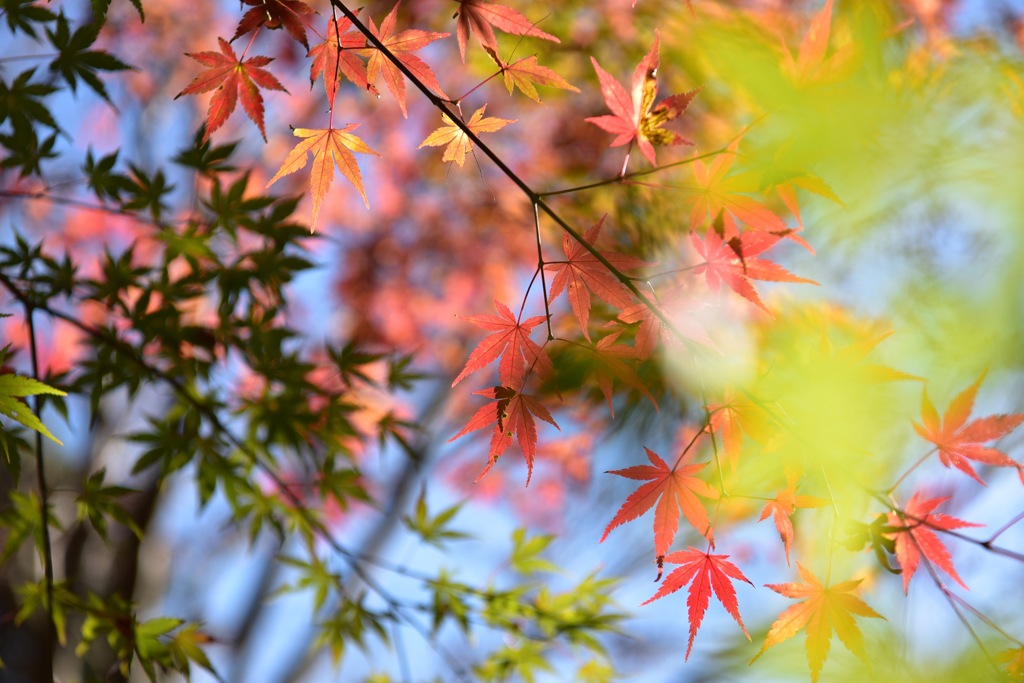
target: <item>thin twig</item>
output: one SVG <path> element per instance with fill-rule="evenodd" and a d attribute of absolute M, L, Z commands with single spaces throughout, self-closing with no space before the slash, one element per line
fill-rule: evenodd
<path fill-rule="evenodd" d="M 332 5 L 340 10 L 353 25 L 377 49 L 438 109 L 448 117 L 477 148 L 486 156 L 526 195 L 530 202 L 541 209 L 600 263 L 664 324 L 667 329 L 688 346 L 692 343 L 677 327 L 666 314 L 638 289 L 631 279 L 614 266 L 598 249 L 585 240 L 582 234 L 565 220 L 544 200 L 543 195 L 534 190 L 463 121 L 452 113 L 445 100 L 435 94 L 365 26 L 361 20 L 341 0 L 330 0 Z"/>
<path fill-rule="evenodd" d="M 50 672 L 46 680 L 52 679 L 52 662 L 56 631 L 53 591 L 54 577 L 53 559 L 51 541 L 49 530 L 49 494 L 46 480 L 42 433 L 35 429 L 36 461 L 37 482 L 40 495 L 40 518 L 43 562 L 46 587 L 46 603 L 48 619 L 45 641 L 45 668 Z M 41 378 L 38 355 L 38 345 L 34 321 L 34 304 L 26 297 L 20 300 L 24 306 L 29 336 L 29 343 L 33 378 L 40 382 Z M 41 397 L 36 394 L 33 398 L 33 409 L 37 418 L 41 420 Z"/>

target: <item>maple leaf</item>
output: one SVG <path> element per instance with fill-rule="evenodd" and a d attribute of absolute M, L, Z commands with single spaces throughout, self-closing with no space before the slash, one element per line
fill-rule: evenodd
<path fill-rule="evenodd" d="M 333 110 L 339 83 L 339 72 L 344 75 L 357 86 L 368 90 L 377 95 L 378 91 L 372 84 L 372 78 L 368 78 L 367 67 L 354 51 L 365 47 L 366 41 L 362 34 L 351 32 L 352 23 L 348 18 L 343 17 L 336 20 L 329 18 L 327 25 L 327 39 L 309 50 L 309 54 L 312 58 L 310 73 L 311 85 L 322 76 L 329 106 Z"/>
<path fill-rule="evenodd" d="M 773 190 L 782 201 L 796 220 L 801 229 L 803 225 L 796 189 L 802 189 L 830 200 L 841 206 L 847 206 L 835 193 L 829 184 L 818 176 L 808 172 L 798 172 L 774 169 L 770 172 L 765 174 L 763 181 L 767 189 Z"/>
<path fill-rule="evenodd" d="M 912 423 L 918 434 L 938 447 L 939 459 L 947 467 L 956 467 L 980 483 L 985 485 L 968 461 L 972 460 L 994 466 L 1017 467 L 1024 484 L 1024 468 L 1000 450 L 982 444 L 1006 436 L 1024 421 L 1024 414 L 999 414 L 977 419 L 965 425 L 972 411 L 975 396 L 984 378 L 983 373 L 977 381 L 951 401 L 942 421 L 924 389 L 922 400 L 922 425 Z"/>
<path fill-rule="evenodd" d="M 811 572 L 797 562 L 798 569 L 804 583 L 766 584 L 768 588 L 786 597 L 805 600 L 788 608 L 774 621 L 759 653 L 751 660 L 751 664 L 769 648 L 790 638 L 806 627 L 806 650 L 811 672 L 812 683 L 817 683 L 830 648 L 833 628 L 846 648 L 864 661 L 865 655 L 862 635 L 852 615 L 885 619 L 851 592 L 860 584 L 862 580 L 850 580 L 828 587 L 823 586 Z"/>
<path fill-rule="evenodd" d="M 922 555 L 952 578 L 964 589 L 969 589 L 956 572 L 950 553 L 934 532 L 935 529 L 946 530 L 984 526 L 942 514 L 933 514 L 933 510 L 950 498 L 945 497 L 922 500 L 919 493 L 915 493 L 905 506 L 902 517 L 898 512 L 888 512 L 888 525 L 899 530 L 886 536 L 895 540 L 895 553 L 902 569 L 905 593 L 908 592 L 910 581 L 917 569 Z"/>
<path fill-rule="evenodd" d="M 664 130 L 662 126 L 685 112 L 700 88 L 668 97 L 652 108 L 657 89 L 656 71 L 658 67 L 660 34 L 656 31 L 652 47 L 635 69 L 631 84 L 631 94 L 612 76 L 601 68 L 595 58 L 591 57 L 591 61 L 598 76 L 606 103 L 613 114 L 587 118 L 586 120 L 617 136 L 609 146 L 615 147 L 630 143 L 635 139 L 642 154 L 652 165 L 656 164 L 654 145 L 693 145 L 694 143 L 673 132 Z"/>
<path fill-rule="evenodd" d="M 836 51 L 827 60 L 825 57 L 828 47 L 833 6 L 833 0 L 827 0 L 825 4 L 812 20 L 801 42 L 795 59 L 787 46 L 783 42 L 783 70 L 795 84 L 799 86 L 821 81 L 840 72 L 843 65 L 849 63 L 852 53 L 852 45 Z"/>
<path fill-rule="evenodd" d="M 645 605 L 680 589 L 691 581 L 687 601 L 689 625 L 689 639 L 685 659 L 687 661 L 692 649 L 693 643 L 709 604 L 712 592 L 738 624 L 749 641 L 750 636 L 740 617 L 736 592 L 731 580 L 741 580 L 753 585 L 732 562 L 727 561 L 728 555 L 713 555 L 708 552 L 703 552 L 691 546 L 685 551 L 673 552 L 664 558 L 666 562 L 682 565 L 668 575 L 654 596 L 643 603 Z"/>
<path fill-rule="evenodd" d="M 499 381 L 506 386 L 521 387 L 528 372 L 535 371 L 542 377 L 547 376 L 552 370 L 551 362 L 543 348 L 529 338 L 533 328 L 545 321 L 545 316 L 535 316 L 519 322 L 506 305 L 495 299 L 494 303 L 499 315 L 491 314 L 465 317 L 469 322 L 494 332 L 479 343 L 470 356 L 464 368 L 452 383 L 453 387 L 470 374 L 485 367 L 500 356 L 499 371 Z"/>
<path fill-rule="evenodd" d="M 623 359 L 636 359 L 636 352 L 634 348 L 615 343 L 621 334 L 621 330 L 605 336 L 598 341 L 591 350 L 595 361 L 593 372 L 597 375 L 596 380 L 607 402 L 612 417 L 614 417 L 614 410 L 612 396 L 613 380 L 617 379 L 646 397 L 659 413 L 660 408 L 648 389 L 635 372 Z"/>
<path fill-rule="evenodd" d="M 306 38 L 305 29 L 301 16 L 316 14 L 315 10 L 299 0 L 240 0 L 245 4 L 252 7 L 242 17 L 231 42 L 261 26 L 271 29 L 284 28 L 296 40 L 309 50 L 309 46 Z"/>
<path fill-rule="evenodd" d="M 482 2 L 478 0 L 456 0 L 461 6 L 458 12 L 457 37 L 462 61 L 465 62 L 466 47 L 470 33 L 474 34 L 482 47 L 498 50 L 497 40 L 493 30 L 495 28 L 509 34 L 533 37 L 560 43 L 559 38 L 540 30 L 534 23 L 512 8 L 502 5 Z"/>
<path fill-rule="evenodd" d="M 709 463 L 681 465 L 681 460 L 671 468 L 654 451 L 644 448 L 652 465 L 640 465 L 608 472 L 619 476 L 647 482 L 630 494 L 606 528 L 601 538 L 602 543 L 613 529 L 644 514 L 657 504 L 654 521 L 655 553 L 660 563 L 673 541 L 678 528 L 680 511 L 694 528 L 711 542 L 713 536 L 710 522 L 706 511 L 696 496 L 715 499 L 719 496 L 717 491 L 695 475 Z"/>
<path fill-rule="evenodd" d="M 4 366 L 0 375 L 0 414 L 14 420 L 24 426 L 40 433 L 58 444 L 63 445 L 40 420 L 24 401 L 24 397 L 46 394 L 60 396 L 66 396 L 65 392 L 31 378 L 19 376 L 3 371 L 8 367 Z"/>
<path fill-rule="evenodd" d="M 795 495 L 796 477 L 787 476 L 787 486 L 776 494 L 775 498 L 767 503 L 760 516 L 759 521 L 763 521 L 771 515 L 781 538 L 784 544 L 787 564 L 790 565 L 790 552 L 794 534 L 794 529 L 790 516 L 794 513 L 796 508 L 806 508 L 821 507 L 827 505 L 829 501 L 813 496 Z"/>
<path fill-rule="evenodd" d="M 481 407 L 458 433 L 450 439 L 449 443 L 471 432 L 494 425 L 490 445 L 488 463 L 476 481 L 485 476 L 496 463 L 500 455 L 511 445 L 513 436 L 516 437 L 528 466 L 528 473 L 526 485 L 530 483 L 538 439 L 535 416 L 559 429 L 551 414 L 541 403 L 539 397 L 522 394 L 511 388 L 498 386 L 472 393 L 493 399 L 497 402 Z"/>
<path fill-rule="evenodd" d="M 632 303 L 631 293 L 591 252 L 566 233 L 563 238 L 563 248 L 566 258 L 564 262 L 547 264 L 544 269 L 555 273 L 550 288 L 548 302 L 553 302 L 563 291 L 567 291 L 570 304 L 586 338 L 590 342 L 588 327 L 592 292 L 607 303 L 620 309 L 628 308 Z M 642 267 L 647 264 L 639 258 L 611 252 L 602 252 L 606 259 L 621 272 Z M 604 216 L 585 233 L 584 238 L 587 244 L 595 245 L 606 217 Z"/>
<path fill-rule="evenodd" d="M 754 230 L 777 233 L 786 233 L 789 238 L 797 241 L 813 252 L 794 232 L 790 231 L 784 220 L 758 200 L 745 194 L 757 192 L 761 189 L 760 174 L 756 172 L 744 172 L 728 176 L 736 159 L 741 136 L 736 139 L 708 165 L 698 159 L 691 164 L 694 172 L 695 185 L 693 191 L 694 198 L 690 216 L 691 230 L 704 224 L 709 217 L 714 221 L 721 222 L 721 232 L 724 239 L 729 240 L 739 234 L 738 220 Z"/>
<path fill-rule="evenodd" d="M 268 182 L 267 188 L 282 177 L 304 168 L 307 162 L 307 153 L 313 153 L 314 157 L 311 173 L 312 215 L 312 225 L 316 224 L 319 209 L 333 181 L 335 165 L 359 192 L 368 208 L 369 206 L 358 165 L 352 151 L 380 156 L 361 139 L 351 133 L 359 124 L 352 123 L 341 129 L 294 129 L 294 135 L 303 139 L 289 153 L 274 177 Z"/>
<path fill-rule="evenodd" d="M 639 303 L 622 310 L 617 319 L 618 322 L 628 324 L 639 323 L 635 338 L 636 355 L 638 359 L 646 359 L 652 355 L 659 341 L 668 342 L 676 341 L 670 329 L 651 307 L 644 303 Z M 697 308 L 697 304 L 687 298 L 685 288 L 673 288 L 654 303 L 656 310 L 668 318 L 677 333 L 710 348 L 716 347 L 705 329 L 697 319 L 689 314 Z"/>
<path fill-rule="evenodd" d="M 426 46 L 432 42 L 449 36 L 451 34 L 412 29 L 394 34 L 397 23 L 397 11 L 400 3 L 397 3 L 381 23 L 379 30 L 371 18 L 368 27 L 399 61 L 404 65 L 427 87 L 443 97 L 447 97 L 430 67 L 418 57 L 410 53 Z M 381 72 L 388 88 L 400 105 L 403 114 L 407 119 L 405 82 L 402 72 L 379 50 L 373 49 L 367 67 L 367 78 L 372 84 Z"/>
<path fill-rule="evenodd" d="M 708 230 L 703 241 L 696 233 L 691 232 L 691 244 L 696 251 L 705 261 L 694 268 L 695 276 L 703 273 L 710 289 L 718 291 L 723 283 L 771 315 L 770 311 L 760 298 L 751 280 L 804 283 L 817 285 L 817 282 L 796 276 L 781 266 L 771 261 L 757 257 L 774 245 L 783 237 L 779 234 L 762 232 L 745 232 L 726 241 L 713 230 Z"/>
<path fill-rule="evenodd" d="M 450 119 L 445 113 L 442 117 L 444 125 L 434 131 L 420 144 L 419 148 L 426 146 L 440 146 L 447 145 L 442 158 L 443 161 L 454 161 L 461 167 L 464 163 L 466 156 L 472 148 L 472 141 L 466 133 Z M 518 120 L 510 120 L 493 117 L 483 117 L 487 106 L 485 105 L 473 113 L 466 125 L 474 134 L 478 135 L 485 132 L 494 132 Z"/>
<path fill-rule="evenodd" d="M 266 141 L 263 100 L 258 88 L 287 92 L 283 85 L 269 72 L 262 68 L 272 62 L 273 58 L 262 56 L 255 56 L 241 62 L 227 41 L 218 37 L 221 53 L 208 51 L 185 54 L 206 66 L 207 70 L 198 76 L 174 98 L 217 90 L 209 102 L 204 141 L 223 124 L 234 110 L 239 98 L 247 115 L 257 126 Z"/>
<path fill-rule="evenodd" d="M 485 50 L 500 67 L 506 87 L 511 95 L 516 87 L 524 94 L 535 102 L 541 103 L 539 95 L 534 84 L 536 84 L 579 92 L 579 89 L 572 85 L 556 72 L 549 68 L 538 64 L 536 55 L 522 58 L 512 63 L 505 62 L 492 47 L 485 46 Z"/>
<path fill-rule="evenodd" d="M 756 441 L 763 443 L 769 442 L 774 431 L 769 428 L 770 417 L 757 402 L 738 399 L 734 392 L 728 391 L 725 396 L 725 402 L 721 404 L 709 405 L 711 431 L 720 431 L 725 452 L 723 460 L 734 473 L 743 444 L 744 432 Z"/>
<path fill-rule="evenodd" d="M 1024 679 L 1024 645 L 1013 649 L 1005 650 L 995 657 L 996 660 L 1007 665 L 1007 672 L 1011 678 L 1018 679 Z"/>

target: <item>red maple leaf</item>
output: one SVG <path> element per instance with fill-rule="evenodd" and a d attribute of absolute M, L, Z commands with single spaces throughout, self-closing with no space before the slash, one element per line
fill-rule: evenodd
<path fill-rule="evenodd" d="M 915 493 L 907 503 L 901 516 L 898 512 L 888 512 L 888 525 L 899 530 L 888 537 L 895 539 L 896 556 L 901 566 L 905 592 L 908 592 L 910 580 L 918 568 L 922 555 L 952 578 L 963 588 L 968 589 L 955 569 L 950 553 L 933 530 L 953 530 L 963 528 L 984 526 L 942 514 L 932 514 L 934 509 L 950 498 L 945 497 L 922 500 L 919 493 Z"/>
<path fill-rule="evenodd" d="M 681 565 L 668 575 L 654 596 L 641 604 L 645 605 L 676 591 L 692 581 L 688 593 L 689 640 L 685 660 L 690 655 L 695 637 L 708 607 L 712 591 L 728 612 L 733 617 L 749 640 L 750 636 L 740 617 L 736 592 L 731 580 L 741 580 L 753 585 L 732 562 L 727 561 L 728 555 L 713 555 L 690 546 L 686 551 L 673 552 L 665 557 L 665 561 Z"/>
<path fill-rule="evenodd" d="M 635 140 L 644 157 L 652 164 L 656 164 L 654 145 L 693 145 L 694 143 L 673 132 L 662 129 L 663 125 L 684 113 L 700 88 L 668 97 L 652 108 L 657 89 L 656 73 L 659 63 L 659 34 L 656 30 L 652 47 L 635 69 L 632 79 L 630 93 L 612 76 L 601 68 L 595 58 L 590 58 L 598 76 L 606 103 L 612 114 L 585 119 L 617 137 L 610 143 L 612 147 L 624 145 Z"/>
<path fill-rule="evenodd" d="M 174 98 L 217 90 L 210 101 L 207 117 L 204 141 L 223 124 L 234 110 L 239 98 L 247 115 L 257 126 L 266 141 L 263 100 L 258 88 L 287 92 L 281 83 L 269 72 L 262 68 L 272 62 L 273 58 L 262 56 L 255 56 L 241 62 L 227 41 L 218 37 L 221 53 L 209 51 L 186 54 L 208 68 Z"/>
<path fill-rule="evenodd" d="M 707 498 L 718 498 L 718 492 L 695 475 L 709 463 L 681 465 L 681 459 L 671 468 L 652 450 L 644 448 L 652 465 L 641 465 L 608 472 L 628 478 L 647 482 L 630 494 L 606 528 L 601 538 L 602 543 L 614 528 L 638 518 L 657 504 L 654 521 L 655 552 L 660 564 L 673 540 L 678 529 L 680 511 L 694 528 L 711 542 L 713 536 L 709 519 L 706 511 L 695 495 Z"/>
<path fill-rule="evenodd" d="M 271 29 L 284 28 L 291 36 L 309 50 L 305 32 L 305 26 L 300 16 L 316 14 L 315 10 L 299 0 L 241 0 L 245 4 L 253 7 L 244 14 L 231 41 L 261 26 Z"/>
<path fill-rule="evenodd" d="M 447 97 L 430 67 L 418 57 L 409 53 L 423 48 L 432 42 L 449 36 L 451 34 L 412 29 L 406 30 L 398 34 L 394 33 L 397 23 L 398 2 L 394 7 L 381 23 L 379 30 L 371 18 L 369 22 L 369 28 L 398 60 L 404 65 L 426 86 L 443 97 Z M 400 105 L 403 114 L 407 119 L 405 84 L 403 75 L 396 65 L 386 58 L 381 51 L 375 49 L 371 53 L 367 67 L 367 77 L 370 83 L 375 81 L 378 74 L 382 73 L 388 88 Z"/>
<path fill-rule="evenodd" d="M 771 515 L 784 545 L 788 566 L 790 562 L 790 552 L 794 534 L 794 529 L 790 516 L 794 513 L 796 508 L 822 507 L 828 504 L 826 500 L 812 496 L 796 495 L 795 491 L 796 483 L 796 477 L 788 476 L 787 487 L 779 492 L 774 499 L 767 503 L 760 516 L 759 521 L 763 521 Z"/>
<path fill-rule="evenodd" d="M 350 31 L 352 24 L 349 19 L 343 17 L 336 20 L 329 18 L 327 25 L 327 39 L 309 50 L 309 56 L 313 58 L 310 71 L 310 81 L 312 85 L 322 75 L 328 100 L 329 107 L 333 109 L 339 83 L 339 73 L 344 75 L 358 87 L 368 90 L 376 95 L 378 91 L 372 84 L 372 79 L 368 79 L 367 67 L 354 51 L 365 48 L 366 40 L 362 34 Z"/>
<path fill-rule="evenodd" d="M 464 63 L 467 43 L 470 33 L 474 34 L 482 47 L 498 51 L 497 40 L 493 30 L 495 28 L 509 34 L 539 38 L 559 43 L 559 38 L 540 30 L 536 24 L 512 8 L 503 5 L 481 2 L 481 0 L 456 0 L 461 6 L 458 12 L 457 37 L 461 56 Z"/>
<path fill-rule="evenodd" d="M 826 587 L 822 585 L 810 571 L 797 562 L 798 568 L 804 583 L 766 584 L 768 588 L 786 597 L 804 600 L 785 609 L 772 625 L 761 649 L 751 662 L 759 658 L 767 649 L 792 637 L 800 630 L 806 628 L 806 653 L 811 672 L 812 683 L 817 683 L 830 649 L 833 628 L 846 648 L 862 660 L 867 661 L 862 634 L 852 615 L 885 619 L 851 592 L 860 584 L 862 580 L 852 580 Z"/>
<path fill-rule="evenodd" d="M 530 483 L 538 438 L 534 416 L 554 426 L 559 429 L 550 413 L 540 402 L 539 397 L 522 394 L 509 387 L 494 387 L 489 389 L 473 392 L 497 401 L 481 407 L 458 433 L 450 439 L 449 443 L 468 433 L 493 425 L 493 430 L 490 445 L 488 463 L 478 477 L 477 481 L 487 474 L 497 461 L 500 456 L 511 444 L 515 435 L 528 465 L 527 487 Z"/>
<path fill-rule="evenodd" d="M 922 417 L 923 425 L 913 424 L 918 434 L 938 447 L 939 459 L 946 467 L 956 467 L 980 483 L 985 484 L 967 460 L 972 460 L 992 466 L 1016 467 L 1024 484 L 1024 468 L 1000 450 L 982 444 L 1006 436 L 1024 421 L 1024 414 L 999 414 L 977 419 L 965 425 L 972 410 L 976 394 L 984 377 L 984 373 L 977 381 L 952 400 L 941 422 L 935 407 L 929 399 L 925 388 L 922 399 Z"/>
<path fill-rule="evenodd" d="M 453 387 L 472 372 L 482 369 L 500 356 L 499 371 L 499 380 L 503 386 L 521 387 L 528 371 L 534 370 L 542 377 L 548 375 L 552 369 L 551 361 L 542 348 L 530 339 L 532 329 L 545 321 L 544 316 L 535 316 L 519 322 L 509 308 L 497 300 L 493 300 L 499 315 L 470 316 L 465 319 L 480 327 L 495 331 L 479 343 L 470 356 L 464 368 L 452 383 Z"/>
<path fill-rule="evenodd" d="M 567 259 L 563 262 L 550 262 L 544 268 L 555 273 L 549 292 L 549 303 L 566 290 L 573 311 L 587 340 L 591 340 L 588 328 L 592 293 L 611 305 L 621 309 L 628 308 L 632 303 L 631 292 L 596 257 L 581 244 L 567 234 L 563 237 L 563 249 Z M 603 252 L 604 257 L 621 272 L 638 268 L 646 265 L 642 259 L 612 252 Z M 597 242 L 605 217 L 603 217 L 583 235 L 586 242 L 593 245 Z"/>
<path fill-rule="evenodd" d="M 703 240 L 695 233 L 691 233 L 691 245 L 705 261 L 693 270 L 696 275 L 703 273 L 710 289 L 718 291 L 723 283 L 771 315 L 769 310 L 761 300 L 751 280 L 819 284 L 813 281 L 796 276 L 781 266 L 769 260 L 757 257 L 778 242 L 783 235 L 765 232 L 745 232 L 726 241 L 713 230 L 709 230 Z"/>

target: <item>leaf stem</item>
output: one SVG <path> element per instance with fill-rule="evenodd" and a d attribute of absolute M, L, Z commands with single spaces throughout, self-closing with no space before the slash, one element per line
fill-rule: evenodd
<path fill-rule="evenodd" d="M 689 164 L 693 162 L 728 152 L 728 148 L 724 147 L 717 150 L 685 159 L 629 173 L 624 176 L 616 176 L 584 185 L 538 193 L 542 197 L 547 197 L 573 193 L 601 187 L 612 184 L 625 183 L 634 178 L 652 174 L 668 169 Z"/>
<path fill-rule="evenodd" d="M 921 548 L 917 538 L 912 534 L 908 535 L 916 547 L 920 556 L 936 586 L 940 590 L 952 609 L 964 626 L 993 669 L 998 671 L 998 667 L 982 641 L 959 607 L 956 597 L 940 578 L 932 562 Z"/>
<path fill-rule="evenodd" d="M 993 535 L 984 542 L 985 545 L 989 545 L 994 542 L 997 538 L 1023 519 L 1024 519 L 1024 510 L 997 530 Z"/>
<path fill-rule="evenodd" d="M 899 478 L 890 488 L 885 491 L 886 495 L 891 495 L 907 477 L 928 459 L 931 455 L 937 451 L 937 447 L 934 447 L 922 456 L 902 474 Z"/>
<path fill-rule="evenodd" d="M 548 342 L 554 339 L 551 327 L 551 316 L 548 299 L 548 290 L 546 284 L 546 278 L 544 270 L 545 262 L 543 257 L 540 227 L 540 217 L 537 204 L 533 203 L 534 212 L 535 234 L 538 258 L 537 268 L 540 271 L 546 322 L 548 333 Z"/>

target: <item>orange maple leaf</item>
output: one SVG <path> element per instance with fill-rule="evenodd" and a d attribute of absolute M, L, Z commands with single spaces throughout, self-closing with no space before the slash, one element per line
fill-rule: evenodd
<path fill-rule="evenodd" d="M 601 68 L 595 58 L 591 57 L 591 61 L 598 76 L 606 103 L 612 114 L 585 119 L 617 137 L 611 143 L 612 147 L 624 145 L 635 140 L 642 154 L 652 165 L 656 163 L 654 145 L 693 145 L 694 143 L 673 132 L 662 129 L 663 125 L 683 114 L 701 88 L 668 97 L 652 108 L 657 89 L 657 71 L 659 63 L 659 48 L 660 34 L 656 31 L 652 47 L 635 69 L 632 79 L 630 93 L 612 76 Z"/>
<path fill-rule="evenodd" d="M 683 565 L 672 571 L 661 585 L 655 595 L 641 605 L 645 605 L 678 590 L 692 581 L 688 594 L 689 641 L 685 657 L 687 661 L 692 649 L 693 643 L 709 604 L 712 591 L 728 612 L 740 626 L 749 641 L 750 636 L 740 617 L 736 592 L 731 580 L 741 580 L 753 585 L 733 563 L 727 561 L 728 555 L 713 555 L 708 552 L 703 552 L 691 546 L 685 551 L 672 552 L 663 559 L 667 562 Z"/>
<path fill-rule="evenodd" d="M 790 517 L 797 508 L 806 508 L 821 507 L 827 505 L 829 501 L 813 496 L 795 495 L 796 477 L 787 477 L 787 484 L 786 488 L 778 492 L 775 498 L 767 503 L 760 516 L 759 521 L 763 521 L 771 515 L 781 538 L 784 544 L 787 564 L 790 565 L 790 553 L 792 542 L 794 538 L 794 528 Z"/>
<path fill-rule="evenodd" d="M 654 522 L 655 552 L 660 564 L 678 531 L 680 510 L 691 525 L 709 541 L 713 538 L 711 526 L 707 512 L 696 496 L 715 499 L 719 497 L 718 491 L 696 476 L 708 463 L 682 465 L 681 460 L 671 468 L 652 449 L 644 448 L 652 465 L 641 465 L 612 471 L 608 473 L 636 480 L 648 480 L 628 497 L 606 528 L 601 538 L 602 543 L 613 529 L 627 522 L 637 519 L 657 504 Z"/>
<path fill-rule="evenodd" d="M 736 391 L 726 391 L 724 403 L 707 406 L 710 413 L 710 426 L 712 431 L 718 431 L 721 435 L 724 452 L 723 463 L 735 474 L 744 439 L 744 432 L 757 443 L 767 443 L 771 440 L 770 415 L 755 401 L 741 399 Z"/>
<path fill-rule="evenodd" d="M 853 53 L 852 45 L 834 51 L 832 55 L 826 59 L 831 29 L 833 0 L 827 0 L 825 4 L 812 20 L 801 42 L 795 59 L 783 41 L 783 69 L 785 74 L 798 86 L 821 82 L 837 74 L 848 64 Z"/>
<path fill-rule="evenodd" d="M 397 12 L 400 3 L 397 3 L 377 28 L 373 20 L 369 18 L 369 28 L 397 59 L 405 66 L 427 87 L 443 97 L 447 97 L 430 67 L 418 57 L 410 53 L 425 47 L 432 42 L 449 36 L 451 34 L 414 29 L 406 30 L 396 34 Z M 386 58 L 380 50 L 372 49 L 367 67 L 367 78 L 371 84 L 381 72 L 389 90 L 397 100 L 404 115 L 407 119 L 405 84 L 403 75 L 396 65 Z"/>
<path fill-rule="evenodd" d="M 1024 678 L 1024 646 L 1003 651 L 995 657 L 996 660 L 1007 665 L 1007 672 L 1012 679 L 1020 679 Z"/>
<path fill-rule="evenodd" d="M 442 158 L 443 161 L 455 161 L 460 167 L 464 164 L 466 156 L 472 148 L 472 139 L 445 114 L 441 117 L 445 125 L 433 131 L 418 147 L 447 145 Z M 484 117 L 486 105 L 475 111 L 466 125 L 474 134 L 478 135 L 485 132 L 494 132 L 516 121 L 492 117 Z"/>
<path fill-rule="evenodd" d="M 505 62 L 494 49 L 485 46 L 485 50 L 500 67 L 506 88 L 511 95 L 516 87 L 524 94 L 535 102 L 541 103 L 535 84 L 564 89 L 576 92 L 581 92 L 556 72 L 549 68 L 538 64 L 536 55 L 523 58 L 511 63 Z"/>
<path fill-rule="evenodd" d="M 538 439 L 535 416 L 560 430 L 550 413 L 537 396 L 522 394 L 509 387 L 497 387 L 474 392 L 474 394 L 485 396 L 497 401 L 481 407 L 458 433 L 450 439 L 449 443 L 471 432 L 493 425 L 488 462 L 476 481 L 486 475 L 496 463 L 500 455 L 512 444 L 513 435 L 516 437 L 528 466 L 527 487 L 530 483 Z"/>
<path fill-rule="evenodd" d="M 847 649 L 863 660 L 866 658 L 862 634 L 852 615 L 885 619 L 851 592 L 860 584 L 862 580 L 851 580 L 827 587 L 822 585 L 810 571 L 797 562 L 798 569 L 804 583 L 766 584 L 768 588 L 786 597 L 803 600 L 782 612 L 772 625 L 761 649 L 750 662 L 751 664 L 769 648 L 790 638 L 806 627 L 806 651 L 811 673 L 812 683 L 817 683 L 830 648 L 833 628 Z"/>
<path fill-rule="evenodd" d="M 901 567 L 905 592 L 908 592 L 910 580 L 917 570 L 922 556 L 941 569 L 966 590 L 966 585 L 957 573 L 949 551 L 936 535 L 934 530 L 952 530 L 971 527 L 979 527 L 984 525 L 968 522 L 948 515 L 932 513 L 934 509 L 950 498 L 948 497 L 935 498 L 922 500 L 919 493 L 915 493 L 907 503 L 902 515 L 896 512 L 888 512 L 888 525 L 899 530 L 887 536 L 894 539 L 896 555 Z"/>
<path fill-rule="evenodd" d="M 209 102 L 204 141 L 223 124 L 234 110 L 239 98 L 247 115 L 257 126 L 266 141 L 263 100 L 258 88 L 287 92 L 283 85 L 268 71 L 262 68 L 272 62 L 273 58 L 262 56 L 255 56 L 241 62 L 227 41 L 218 37 L 221 53 L 209 51 L 185 54 L 207 67 L 206 71 L 199 75 L 174 98 L 217 90 Z"/>
<path fill-rule="evenodd" d="M 533 37 L 560 43 L 560 39 L 541 30 L 532 22 L 517 11 L 507 6 L 483 2 L 479 0 L 456 0 L 460 5 L 457 26 L 457 37 L 461 56 L 464 63 L 467 43 L 471 32 L 475 35 L 481 46 L 498 51 L 497 39 L 493 31 L 494 27 L 508 34 Z"/>
<path fill-rule="evenodd" d="M 1016 467 L 1024 484 L 1024 468 L 1000 450 L 982 444 L 1005 436 L 1024 422 L 1024 414 L 999 414 L 977 419 L 965 425 L 972 411 L 975 396 L 984 378 L 983 373 L 977 381 L 962 392 L 951 402 L 941 421 L 925 390 L 922 397 L 922 425 L 912 423 L 919 435 L 937 446 L 940 460 L 945 467 L 955 467 L 982 484 L 985 484 L 967 460 L 972 460 L 992 466 Z"/>
<path fill-rule="evenodd" d="M 275 175 L 268 183 L 268 187 L 282 177 L 304 168 L 307 162 L 307 153 L 313 153 L 314 157 L 310 180 L 313 205 L 311 224 L 315 226 L 320 207 L 333 181 L 335 165 L 359 192 L 368 208 L 369 206 L 358 165 L 352 151 L 380 156 L 361 139 L 350 133 L 360 124 L 349 124 L 341 129 L 294 129 L 294 136 L 303 138 L 288 155 Z"/>
<path fill-rule="evenodd" d="M 739 234 L 738 220 L 754 230 L 778 233 L 786 232 L 788 228 L 785 221 L 760 201 L 746 194 L 760 192 L 760 173 L 746 172 L 728 175 L 736 159 L 740 138 L 737 138 L 708 165 L 698 158 L 692 164 L 695 182 L 690 218 L 691 229 L 697 229 L 709 219 L 721 222 L 723 239 L 728 240 Z M 787 236 L 801 243 L 796 233 L 789 231 Z"/>

